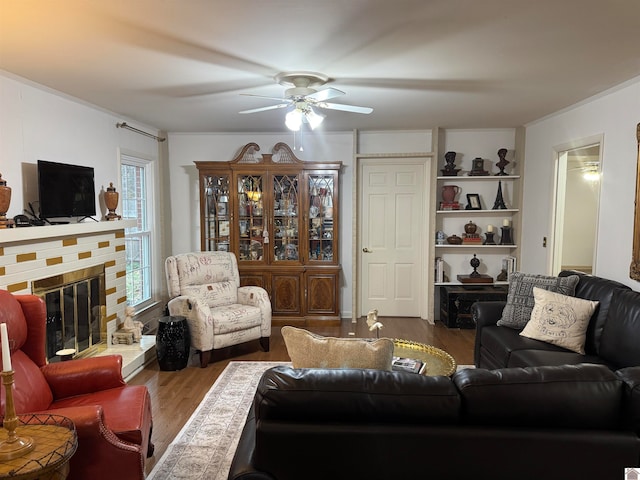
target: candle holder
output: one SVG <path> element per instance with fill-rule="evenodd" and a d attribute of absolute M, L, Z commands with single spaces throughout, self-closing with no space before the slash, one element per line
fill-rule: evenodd
<path fill-rule="evenodd" d="M 507 226 L 503 226 L 502 228 L 501 226 L 502 234 L 500 244 L 503 245 L 512 245 L 514 244 L 512 236 L 512 231 L 511 227 Z"/>
<path fill-rule="evenodd" d="M 485 232 L 485 237 L 484 245 L 496 245 L 496 243 L 494 239 L 494 232 Z"/>
<path fill-rule="evenodd" d="M 31 437 L 21 437 L 17 436 L 16 432 L 19 422 L 15 409 L 12 390 L 14 382 L 14 370 L 0 372 L 5 390 L 6 397 L 5 408 L 5 416 L 3 422 L 3 427 L 8 431 L 8 435 L 7 439 L 0 442 L 0 460 L 5 461 L 20 457 L 32 451 L 35 446 Z"/>

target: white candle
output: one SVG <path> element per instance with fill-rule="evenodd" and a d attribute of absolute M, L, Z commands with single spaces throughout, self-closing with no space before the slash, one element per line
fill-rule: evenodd
<path fill-rule="evenodd" d="M 488 225 L 487 228 L 487 232 L 491 233 L 492 231 L 493 233 L 493 225 Z"/>
<path fill-rule="evenodd" d="M 2 350 L 3 371 L 11 371 L 12 369 L 10 352 L 8 339 L 8 335 L 6 323 L 0 323 L 0 330 Z"/>
<path fill-rule="evenodd" d="M 510 226 L 510 222 L 509 219 L 504 219 L 503 222 L 503 226 L 508 227 Z"/>

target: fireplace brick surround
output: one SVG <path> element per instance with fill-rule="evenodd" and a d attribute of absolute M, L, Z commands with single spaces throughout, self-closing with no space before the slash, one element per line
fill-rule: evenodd
<path fill-rule="evenodd" d="M 0 230 L 0 288 L 16 294 L 32 294 L 32 281 L 101 264 L 105 265 L 106 323 L 105 338 L 110 339 L 117 328 L 118 318 L 124 320 L 124 309 L 126 305 L 126 266 L 124 229 L 135 225 L 135 220 L 121 220 L 35 227 L 29 227 Z"/>

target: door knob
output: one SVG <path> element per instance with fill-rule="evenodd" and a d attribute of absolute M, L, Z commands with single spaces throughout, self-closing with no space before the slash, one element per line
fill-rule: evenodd
<path fill-rule="evenodd" d="M 365 247 L 361 250 L 365 253 L 372 253 L 372 250 L 368 249 L 370 248 Z"/>

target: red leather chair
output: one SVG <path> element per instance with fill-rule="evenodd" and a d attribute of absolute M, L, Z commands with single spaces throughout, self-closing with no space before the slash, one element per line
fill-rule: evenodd
<path fill-rule="evenodd" d="M 151 442 L 152 416 L 150 397 L 146 386 L 127 386 L 121 375 L 122 357 L 117 355 L 80 359 L 57 363 L 47 364 L 45 349 L 46 327 L 46 309 L 43 301 L 35 295 L 14 295 L 0 289 L 0 321 L 7 324 L 14 378 L 14 400 L 16 413 L 48 413 L 65 416 L 74 422 L 78 436 L 78 448 L 70 462 L 69 480 L 103 479 L 134 480 L 145 478 L 144 468 L 145 457 L 153 454 L 153 446 Z M 5 405 L 5 391 L 2 385 L 0 400 L 0 412 L 4 417 Z"/>

